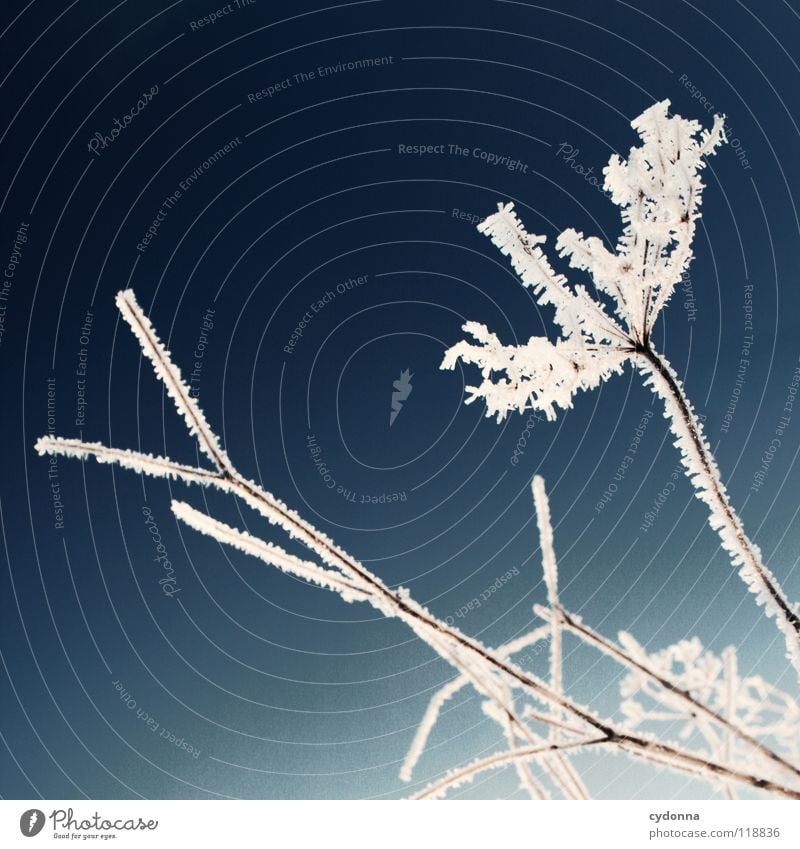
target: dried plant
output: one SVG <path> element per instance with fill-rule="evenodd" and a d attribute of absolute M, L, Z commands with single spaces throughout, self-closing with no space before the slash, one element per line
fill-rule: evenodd
<path fill-rule="evenodd" d="M 108 447 L 101 444 L 47 436 L 36 441 L 37 452 L 117 464 L 142 474 L 215 488 L 235 496 L 309 549 L 311 559 L 304 560 L 263 539 L 227 525 L 181 501 L 172 501 L 174 516 L 196 530 L 294 576 L 338 593 L 345 602 L 367 602 L 385 616 L 400 619 L 439 656 L 453 666 L 458 674 L 431 700 L 400 774 L 408 782 L 445 702 L 460 689 L 471 685 L 480 695 L 487 715 L 501 725 L 508 749 L 454 770 L 418 792 L 414 798 L 437 798 L 492 768 L 514 765 L 523 788 L 536 800 L 557 794 L 572 799 L 588 797 L 588 791 L 569 756 L 593 748 L 611 749 L 665 768 L 704 779 L 726 792 L 735 786 L 800 800 L 800 770 L 785 755 L 752 736 L 761 729 L 779 744 L 797 737 L 796 717 L 763 728 L 763 712 L 751 710 L 752 685 L 731 687 L 736 708 L 706 703 L 685 688 L 682 678 L 673 677 L 662 656 L 629 651 L 624 641 L 617 645 L 594 633 L 561 606 L 547 499 L 541 478 L 534 478 L 533 487 L 548 595 L 548 607 L 536 608 L 546 623 L 529 633 L 493 650 L 459 631 L 414 601 L 405 588 L 393 589 L 304 519 L 254 482 L 242 476 L 230 460 L 130 289 L 117 294 L 117 305 L 197 443 L 214 468 L 176 464 L 168 458 Z M 638 682 L 644 680 L 648 697 L 654 687 L 666 691 L 670 709 L 697 713 L 715 733 L 712 746 L 690 748 L 635 729 L 629 708 L 627 722 L 601 717 L 590 707 L 578 703 L 565 692 L 561 662 L 562 637 L 567 630 L 616 660 L 631 672 L 624 689 L 629 704 Z M 549 642 L 550 672 L 546 681 L 512 659 L 529 647 Z M 661 720 L 660 713 L 651 714 L 633 718 Z M 720 748 L 718 739 L 732 742 Z"/>
<path fill-rule="evenodd" d="M 505 346 L 483 325 L 471 321 L 463 326 L 477 344 L 462 341 L 447 351 L 441 367 L 453 369 L 458 361 L 480 366 L 483 383 L 468 388 L 467 404 L 481 397 L 486 402 L 486 415 L 501 419 L 511 410 L 539 410 L 553 421 L 557 408 L 570 409 L 576 391 L 593 389 L 629 364 L 644 375 L 644 384 L 659 395 L 683 465 L 697 497 L 709 507 L 709 522 L 749 590 L 783 633 L 789 660 L 800 675 L 800 614 L 764 562 L 759 548 L 749 539 L 730 500 L 700 422 L 672 366 L 653 345 L 652 328 L 689 264 L 704 186 L 700 176 L 707 157 L 724 141 L 723 118 L 716 115 L 712 130 L 703 130 L 698 122 L 668 115 L 669 100 L 651 106 L 631 123 L 643 143 L 631 149 L 627 161 L 614 154 L 604 170 L 606 191 L 621 211 L 623 232 L 613 253 L 599 239 L 568 229 L 557 238 L 556 249 L 574 268 L 590 273 L 595 293 L 582 286 L 569 287 L 565 277 L 555 272 L 540 248 L 546 237 L 527 234 L 509 202 L 478 226 L 510 260 L 523 284 L 532 288 L 539 304 L 552 306 L 559 335 L 555 342 L 537 336 L 520 346 Z"/>

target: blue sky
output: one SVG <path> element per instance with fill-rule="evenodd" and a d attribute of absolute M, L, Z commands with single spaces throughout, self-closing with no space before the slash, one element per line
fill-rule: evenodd
<path fill-rule="evenodd" d="M 710 163 L 694 262 L 654 334 L 704 419 L 733 501 L 792 599 L 800 597 L 797 467 L 800 409 L 780 424 L 798 365 L 798 28 L 797 2 L 507 2 L 421 3 L 384 1 L 325 7 L 317 3 L 243 5 L 212 21 L 206 3 L 125 3 L 102 11 L 82 1 L 61 12 L 6 4 L 2 14 L 2 251 L 5 273 L 0 369 L 4 400 L 2 477 L 0 791 L 5 798 L 359 797 L 404 795 L 398 768 L 432 691 L 453 673 L 400 625 L 279 574 L 177 526 L 168 509 L 174 493 L 202 507 L 204 494 L 90 464 L 40 459 L 31 446 L 47 430 L 196 461 L 195 448 L 114 310 L 113 295 L 122 286 L 133 286 L 240 468 L 296 508 L 382 576 L 490 645 L 510 639 L 534 622 L 531 605 L 544 599 L 529 486 L 536 472 L 548 480 L 565 603 L 610 637 L 624 627 L 653 650 L 696 634 L 715 651 L 737 644 L 742 666 L 791 688 L 779 643 L 736 577 L 682 477 L 652 522 L 645 517 L 679 463 L 658 404 L 629 369 L 551 423 L 513 414 L 499 425 L 462 401 L 475 372 L 439 370 L 443 351 L 461 338 L 464 320 L 484 321 L 507 343 L 547 331 L 551 321 L 473 223 L 511 199 L 530 230 L 553 238 L 567 226 L 615 240 L 620 216 L 593 179 L 614 152 L 625 153 L 636 140 L 628 122 L 655 101 L 669 98 L 674 111 L 710 126 L 714 111 L 726 114 L 731 140 Z M 499 733 L 467 694 L 452 705 L 419 768 L 420 781 L 499 745 Z M 591 756 L 580 763 L 593 792 L 614 798 L 704 795 L 708 790 L 611 757 Z M 617 672 L 569 643 L 566 670 L 574 697 L 614 710 Z M 165 594 L 146 516 L 156 524 L 173 568 L 173 595 Z M 499 773 L 463 792 L 476 797 L 515 796 L 514 776 Z M 270 534 L 232 503 L 208 493 L 208 504 L 227 519 Z M 510 570 L 513 576 L 477 610 L 459 612 Z M 392 422 L 394 384 L 407 370 L 411 387 Z M 618 474 L 637 428 L 642 431 L 634 462 Z"/>

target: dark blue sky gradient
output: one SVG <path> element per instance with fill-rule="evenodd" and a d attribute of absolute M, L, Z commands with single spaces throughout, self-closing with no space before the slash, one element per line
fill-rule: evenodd
<path fill-rule="evenodd" d="M 462 401 L 475 370 L 439 371 L 443 351 L 461 338 L 465 319 L 484 321 L 507 343 L 552 331 L 551 314 L 537 305 L 471 220 L 512 199 L 529 230 L 553 237 L 567 226 L 616 240 L 619 212 L 585 174 L 636 143 L 628 122 L 654 101 L 669 98 L 674 111 L 710 126 L 713 111 L 726 112 L 733 140 L 710 163 L 695 261 L 655 333 L 702 415 L 735 506 L 792 599 L 800 597 L 797 467 L 800 407 L 785 428 L 760 487 L 755 477 L 773 440 L 798 359 L 800 8 L 797 2 L 461 2 L 251 3 L 199 29 L 190 26 L 215 8 L 204 2 L 4 5 L 1 21 L 0 260 L 14 261 L 0 351 L 3 408 L 0 600 L 0 795 L 6 798 L 402 797 L 398 768 L 432 692 L 453 673 L 404 627 L 270 569 L 176 524 L 168 505 L 174 496 L 284 545 L 285 539 L 229 499 L 90 463 L 59 460 L 54 475 L 31 446 L 48 429 L 48 385 L 54 385 L 55 433 L 197 461 L 196 450 L 113 305 L 115 291 L 131 285 L 186 375 L 196 370 L 201 403 L 238 467 L 302 513 L 393 585 L 402 584 L 433 611 L 494 646 L 533 624 L 531 605 L 544 599 L 529 488 L 534 472 L 549 482 L 564 603 L 610 637 L 623 627 L 653 650 L 696 634 L 715 651 L 740 645 L 740 664 L 792 689 L 779 642 L 735 575 L 682 475 L 649 529 L 644 517 L 678 463 L 660 407 L 629 369 L 550 424 L 514 414 L 499 425 Z M 467 692 L 451 703 L 416 774 L 419 783 L 501 744 L 499 731 Z M 576 758 L 594 794 L 615 798 L 707 795 L 708 788 L 607 755 Z M 618 670 L 568 641 L 567 676 L 573 696 L 611 712 L 617 700 Z M 150 509 L 174 569 L 173 597 L 166 596 L 142 507 Z M 517 795 L 515 776 L 498 771 L 457 794 L 475 798 Z M 151 101 L 102 149 L 87 148 L 155 86 Z M 390 428 L 392 385 L 407 368 L 414 388 Z M 382 57 L 380 66 L 299 78 L 318 67 Z M 639 423 L 651 411 L 634 463 L 614 480 Z M 752 302 L 753 338 L 748 366 L 740 373 L 746 304 Z M 510 570 L 513 576 L 477 610 L 457 613 Z M 442 154 L 400 154 L 400 145 L 441 145 Z M 487 164 L 476 149 L 520 163 L 513 169 Z M 52 483 L 63 502 L 63 528 L 56 527 Z M 197 168 L 235 138 L 240 140 L 205 170 Z M 170 206 L 167 200 L 195 172 L 200 174 Z M 155 237 L 141 242 L 161 210 Z M 76 374 L 85 348 L 86 383 Z M 723 418 L 737 392 L 729 428 Z"/>

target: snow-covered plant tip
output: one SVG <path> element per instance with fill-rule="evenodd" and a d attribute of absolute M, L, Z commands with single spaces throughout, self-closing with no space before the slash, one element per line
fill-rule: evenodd
<path fill-rule="evenodd" d="M 171 502 L 175 517 L 199 532 L 300 579 L 337 593 L 345 602 L 370 604 L 384 616 L 399 619 L 454 669 L 454 675 L 432 698 L 398 773 L 404 782 L 412 782 L 445 703 L 465 687 L 476 690 L 487 716 L 499 725 L 505 745 L 501 750 L 414 786 L 414 799 L 439 798 L 493 769 L 512 768 L 531 799 L 587 799 L 590 793 L 572 755 L 593 750 L 611 750 L 661 769 L 708 782 L 716 793 L 730 797 L 744 791 L 800 800 L 800 711 L 791 697 L 756 677 L 741 678 L 732 647 L 717 659 L 693 639 L 651 654 L 625 632 L 614 641 L 593 630 L 562 604 L 545 481 L 536 476 L 532 485 L 548 604 L 533 609 L 540 621 L 534 629 L 494 649 L 465 634 L 413 600 L 405 588 L 393 588 L 269 492 L 237 471 L 130 289 L 117 294 L 118 307 L 210 466 L 188 466 L 163 457 L 77 440 L 46 436 L 36 441 L 37 452 L 117 464 L 141 474 L 211 487 L 233 495 L 308 549 L 308 559 L 301 558 L 260 537 L 231 526 L 180 500 Z M 697 177 L 705 153 L 712 151 L 721 138 L 721 126 L 697 139 L 698 125 L 666 117 L 666 104 L 659 104 L 635 122 L 646 144 L 625 163 L 614 159 L 608 171 L 628 227 L 619 247 L 620 262 L 577 234 L 566 236 L 572 256 L 603 271 L 600 285 L 618 301 L 617 322 L 584 289 L 573 292 L 551 271 L 532 238 L 525 234 L 508 206 L 483 225 L 511 255 L 523 278 L 534 285 L 541 301 L 553 304 L 564 335 L 555 345 L 536 339 L 523 350 L 505 349 L 484 329 L 471 325 L 483 347 L 460 346 L 450 355 L 481 363 L 488 382 L 474 393 L 486 396 L 492 413 L 532 405 L 554 416 L 554 406 L 567 407 L 574 390 L 595 385 L 631 359 L 663 397 L 686 465 L 727 547 L 772 613 L 779 613 L 787 639 L 793 636 L 788 603 L 780 614 L 781 593 L 738 524 L 696 420 L 674 374 L 650 346 L 648 330 L 687 261 L 702 186 Z M 564 639 L 577 640 L 621 666 L 620 709 L 605 717 L 571 697 L 562 666 Z M 530 669 L 529 657 L 546 651 L 550 666 L 545 676 Z M 490 372 L 507 369 L 510 380 L 497 386 L 489 381 Z M 665 727 L 677 730 L 677 742 L 666 738 Z"/>
<path fill-rule="evenodd" d="M 789 659 L 800 674 L 800 617 L 797 604 L 790 603 L 775 577 L 765 565 L 758 547 L 749 539 L 730 501 L 701 425 L 672 366 L 652 344 L 652 328 L 692 259 L 692 248 L 704 187 L 700 177 L 706 158 L 724 141 L 723 118 L 716 115 L 712 130 L 702 130 L 700 123 L 669 114 L 669 100 L 651 106 L 631 123 L 641 138 L 641 146 L 632 148 L 627 161 L 614 154 L 604 170 L 606 191 L 621 211 L 623 230 L 613 253 L 598 239 L 567 228 L 556 240 L 556 250 L 572 267 L 589 273 L 594 283 L 594 294 L 581 285 L 570 287 L 565 276 L 556 273 L 541 249 L 546 237 L 527 234 L 509 202 L 478 226 L 510 260 L 523 284 L 532 288 L 539 304 L 551 306 L 558 335 L 555 342 L 537 336 L 518 346 L 506 346 L 482 324 L 469 321 L 463 328 L 476 342 L 461 341 L 447 351 L 441 367 L 453 369 L 458 361 L 481 367 L 481 385 L 469 387 L 467 403 L 483 398 L 487 415 L 502 419 L 510 410 L 540 410 L 550 420 L 556 419 L 556 408 L 569 409 L 576 391 L 593 389 L 630 363 L 661 400 L 686 472 L 697 495 L 710 509 L 709 521 L 743 580 L 784 634 Z"/>
<path fill-rule="evenodd" d="M 590 629 L 561 605 L 548 501 L 543 480 L 537 476 L 532 483 L 549 605 L 533 608 L 544 623 L 494 650 L 466 635 L 413 600 L 406 589 L 390 587 L 302 517 L 256 483 L 242 476 L 229 458 L 130 289 L 119 293 L 116 303 L 212 469 L 178 464 L 166 458 L 78 440 L 47 436 L 37 440 L 36 451 L 116 464 L 142 474 L 215 488 L 234 495 L 309 549 L 311 559 L 301 559 L 268 541 L 224 523 L 182 501 L 172 500 L 174 516 L 194 529 L 300 579 L 337 593 L 346 603 L 367 602 L 385 616 L 399 619 L 455 670 L 455 676 L 432 698 L 400 770 L 400 779 L 410 782 L 445 702 L 468 685 L 477 690 L 487 716 L 500 725 L 507 746 L 503 750 L 453 770 L 418 789 L 413 798 L 438 798 L 490 770 L 505 767 L 515 768 L 522 788 L 533 798 L 588 798 L 589 792 L 570 756 L 592 749 L 610 749 L 669 770 L 703 779 L 730 796 L 742 789 L 800 800 L 800 769 L 788 756 L 796 754 L 800 722 L 791 698 L 755 678 L 739 680 L 733 661 L 727 659 L 720 687 L 707 679 L 695 693 L 695 682 L 708 672 L 704 655 L 679 648 L 683 671 L 672 671 L 674 649 L 651 657 L 625 634 L 616 644 Z M 562 673 L 562 643 L 567 632 L 620 664 L 628 673 L 623 682 L 621 720 L 602 717 L 567 694 Z M 674 717 L 702 731 L 702 742 L 692 746 L 668 741 L 636 727 Z M 525 650 L 538 646 L 549 651 L 549 674 L 545 679 L 514 660 Z M 636 696 L 656 705 L 642 706 Z"/>

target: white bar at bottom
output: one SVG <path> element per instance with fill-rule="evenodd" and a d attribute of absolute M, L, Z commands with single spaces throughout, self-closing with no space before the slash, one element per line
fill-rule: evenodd
<path fill-rule="evenodd" d="M 349 849 L 429 849 L 438 845 L 459 849 L 492 849 L 503 846 L 538 847 L 554 845 L 568 849 L 641 849 L 645 847 L 774 847 L 800 847 L 800 804 L 791 801 L 703 802 L 614 801 L 562 802 L 459 801 L 443 802 L 353 801 L 4 801 L 0 801 L 0 847 L 74 843 L 160 847 L 301 847 L 345 847 Z"/>

